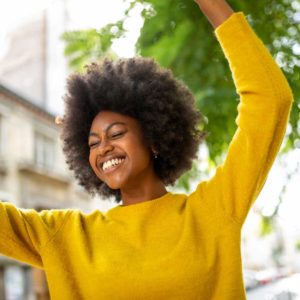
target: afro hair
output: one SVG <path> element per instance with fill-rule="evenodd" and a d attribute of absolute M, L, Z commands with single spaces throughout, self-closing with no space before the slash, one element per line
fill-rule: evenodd
<path fill-rule="evenodd" d="M 157 159 L 154 160 L 154 169 L 158 177 L 167 185 L 172 185 L 186 171 L 191 168 L 193 160 L 196 156 L 199 144 L 204 138 L 206 133 L 200 130 L 200 126 L 203 122 L 203 116 L 195 107 L 194 98 L 189 89 L 180 81 L 174 78 L 170 71 L 159 66 L 153 59 L 137 57 L 113 61 L 106 59 L 99 63 L 93 63 L 88 66 L 85 73 L 81 74 L 77 73 L 70 75 L 67 82 L 67 92 L 65 96 L 65 113 L 63 117 L 61 137 L 63 142 L 63 149 L 69 169 L 74 171 L 75 177 L 91 196 L 97 194 L 105 198 L 115 196 L 116 202 L 121 202 L 120 191 L 111 189 L 95 175 L 89 163 L 89 153 L 88 138 L 91 125 L 94 118 L 101 110 L 108 110 L 135 118 L 140 124 L 144 135 L 151 146 L 159 153 Z"/>

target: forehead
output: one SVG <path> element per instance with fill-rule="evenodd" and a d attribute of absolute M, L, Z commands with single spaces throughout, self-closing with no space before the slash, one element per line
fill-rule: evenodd
<path fill-rule="evenodd" d="M 121 125 L 123 125 L 131 127 L 139 127 L 138 121 L 135 119 L 131 117 L 111 111 L 100 111 L 95 117 L 92 123 L 91 127 L 91 131 L 96 130 L 94 129 L 101 130 L 105 130 L 111 125 L 115 123 Z"/>

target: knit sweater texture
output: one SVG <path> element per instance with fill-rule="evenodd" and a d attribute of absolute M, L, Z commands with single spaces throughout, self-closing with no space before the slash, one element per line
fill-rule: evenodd
<path fill-rule="evenodd" d="M 264 185 L 269 171 L 283 140 L 293 99 L 288 83 L 266 48 L 250 27 L 243 13 L 239 12 L 233 14 L 214 31 L 227 58 L 240 99 L 238 106 L 237 129 L 231 143 L 224 163 L 218 167 L 210 180 L 202 181 L 191 195 L 168 193 L 159 198 L 127 206 L 118 205 L 105 213 L 97 210 L 87 215 L 78 210 L 47 210 L 40 212 L 29 209 L 19 209 L 8 203 L 0 203 L 0 253 L 45 270 L 52 300 L 142 299 L 147 300 L 169 299 L 192 300 L 232 300 L 245 299 L 245 292 L 242 279 L 241 244 L 241 228 L 251 206 Z"/>

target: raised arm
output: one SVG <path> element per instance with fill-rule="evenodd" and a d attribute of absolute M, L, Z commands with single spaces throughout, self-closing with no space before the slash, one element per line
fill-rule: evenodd
<path fill-rule="evenodd" d="M 236 89 L 240 97 L 240 102 L 238 106 L 238 116 L 235 121 L 238 127 L 229 147 L 225 162 L 217 168 L 216 173 L 211 180 L 200 183 L 197 189 L 191 196 L 195 201 L 209 206 L 210 211 L 217 211 L 226 215 L 242 224 L 252 204 L 256 199 L 264 184 L 270 169 L 280 148 L 285 133 L 293 98 L 290 88 L 283 74 L 266 48 L 250 27 L 243 13 L 232 13 L 230 8 L 225 1 L 205 1 L 197 0 L 198 4 L 216 29 L 215 33 L 229 63 Z"/>

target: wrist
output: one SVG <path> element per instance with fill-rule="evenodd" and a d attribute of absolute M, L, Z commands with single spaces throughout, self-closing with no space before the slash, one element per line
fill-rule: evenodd
<path fill-rule="evenodd" d="M 224 0 L 195 0 L 195 1 L 198 5 L 200 9 L 204 14 L 207 18 L 214 28 L 216 28 L 220 25 L 231 16 L 234 12 L 233 10 L 228 3 Z"/>

